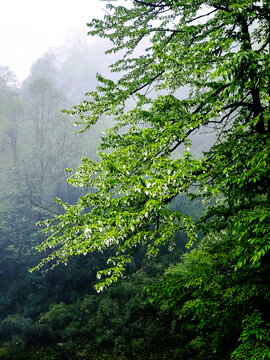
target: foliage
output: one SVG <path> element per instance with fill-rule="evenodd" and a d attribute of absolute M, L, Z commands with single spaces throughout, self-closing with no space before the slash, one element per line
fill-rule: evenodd
<path fill-rule="evenodd" d="M 250 0 L 242 1 L 146 1 L 132 0 L 126 6 L 107 4 L 108 13 L 103 20 L 93 19 L 89 25 L 91 34 L 109 39 L 113 45 L 109 53 L 124 51 L 125 55 L 111 66 L 112 71 L 120 74 L 120 79 L 113 81 L 98 74 L 99 85 L 96 90 L 89 93 L 89 98 L 68 112 L 79 117 L 78 125 L 83 125 L 83 131 L 94 125 L 103 114 L 114 117 L 115 125 L 106 132 L 101 141 L 98 162 L 86 158 L 69 180 L 73 186 L 94 189 L 72 205 L 58 200 L 65 213 L 42 223 L 47 226 L 48 238 L 37 248 L 41 251 L 50 248 L 55 250 L 36 267 L 42 267 L 49 261 L 53 261 L 53 267 L 60 263 L 66 263 L 71 256 L 109 248 L 114 252 L 108 259 L 109 268 L 97 272 L 98 278 L 106 277 L 95 287 L 100 291 L 123 275 L 126 265 L 140 244 L 147 245 L 148 256 L 156 255 L 161 244 L 173 241 L 175 232 L 184 230 L 189 238 L 189 247 L 196 241 L 198 228 L 205 224 L 204 231 L 209 232 L 224 229 L 232 233 L 239 245 L 237 267 L 257 267 L 269 251 L 269 162 L 269 55 L 267 48 L 269 41 L 269 1 L 256 2 Z M 207 214 L 196 222 L 186 213 L 170 210 L 167 205 L 179 194 L 187 194 L 190 198 L 203 197 L 206 202 L 214 196 L 216 203 L 208 207 Z M 217 136 L 217 142 L 200 157 L 194 157 L 190 149 L 192 142 L 192 134 L 207 128 L 214 128 Z M 133 97 L 137 102 L 128 110 L 123 109 Z M 142 55 L 136 56 L 137 47 Z M 154 97 L 149 94 L 154 89 Z"/>
<path fill-rule="evenodd" d="M 197 351 L 198 359 L 204 359 L 210 356 L 214 359 L 229 359 L 231 353 L 235 350 L 235 355 L 247 359 L 251 358 L 247 356 L 249 348 L 254 350 L 254 345 L 260 351 L 268 352 L 267 343 L 267 326 L 264 330 L 262 316 L 267 319 L 267 312 L 270 297 L 268 276 L 269 272 L 269 262 L 264 260 L 259 268 L 247 269 L 241 268 L 235 271 L 234 267 L 238 258 L 237 243 L 234 237 L 223 232 L 216 234 L 212 234 L 202 240 L 197 248 L 188 253 L 184 254 L 179 264 L 169 268 L 162 279 L 155 284 L 149 289 L 153 302 L 157 303 L 166 311 L 173 314 L 179 327 L 192 322 L 194 326 L 192 336 L 185 345 L 186 349 L 194 345 L 194 341 L 200 341 L 200 347 Z M 242 320 L 244 327 L 240 340 L 247 343 L 237 348 L 237 340 L 241 332 Z M 265 334 L 265 338 L 259 338 L 253 333 L 258 329 L 258 336 Z M 256 345 L 252 343 L 254 335 L 258 341 Z M 246 351 L 246 356 L 242 355 L 242 351 Z M 184 358 L 189 358 L 187 353 Z M 260 310 L 260 316 L 256 312 Z M 256 315 L 254 319 L 253 311 Z"/>
<path fill-rule="evenodd" d="M 39 355 L 41 359 L 51 356 L 57 359 L 94 359 L 98 360 L 107 359 L 131 359 L 135 357 L 139 359 L 154 359 L 158 360 L 170 358 L 178 338 L 177 334 L 170 334 L 170 322 L 171 318 L 154 306 L 150 304 L 143 287 L 151 285 L 154 278 L 152 274 L 155 269 L 160 274 L 164 269 L 153 262 L 147 270 L 138 272 L 130 277 L 112 286 L 106 293 L 86 295 L 69 304 L 59 303 L 52 304 L 47 312 L 41 315 L 35 322 L 17 315 L 8 318 L 2 322 L 2 331 L 9 329 L 9 334 L 6 330 L 6 341 L 12 334 L 14 339 L 3 343 L 0 351 L 5 349 L 7 358 L 16 359 L 17 352 L 13 355 L 11 344 L 28 359 L 34 359 Z"/>
<path fill-rule="evenodd" d="M 241 359 L 250 359 L 254 360 L 259 359 L 263 360 L 266 359 L 270 359 L 270 324 L 264 324 L 264 321 L 262 319 L 262 315 L 258 312 L 254 312 L 251 316 L 247 317 L 243 320 L 243 331 L 240 337 L 241 344 L 234 352 L 232 356 L 232 360 Z"/>

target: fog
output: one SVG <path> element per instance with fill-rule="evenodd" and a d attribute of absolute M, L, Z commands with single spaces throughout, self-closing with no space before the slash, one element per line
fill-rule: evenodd
<path fill-rule="evenodd" d="M 95 0 L 78 0 L 75 2 L 71 0 L 53 0 L 41 1 L 29 0 L 23 1 L 17 0 L 1 1 L 0 24 L 0 36 L 1 52 L 0 65 L 5 66 L 9 66 L 16 74 L 21 83 L 30 73 L 31 64 L 44 54 L 50 48 L 58 47 L 70 41 L 76 32 L 84 44 L 88 44 L 92 41 L 87 35 L 87 28 L 86 24 L 94 17 L 101 17 L 104 13 L 105 3 Z"/>
<path fill-rule="evenodd" d="M 28 270 L 37 264 L 45 256 L 34 251 L 34 247 L 44 239 L 44 235 L 37 230 L 36 223 L 60 213 L 62 209 L 55 201 L 56 196 L 69 203 L 75 203 L 85 190 L 72 188 L 67 182 L 66 168 L 76 168 L 84 155 L 98 161 L 97 149 L 100 136 L 111 120 L 103 118 L 90 131 L 77 135 L 73 123 L 75 119 L 63 114 L 62 109 L 69 109 L 80 102 L 88 91 L 94 90 L 97 84 L 96 73 L 112 77 L 107 67 L 121 55 L 105 55 L 105 51 L 111 46 L 107 41 L 88 37 L 86 23 L 94 16 L 102 16 L 105 4 L 97 0 L 66 1 L 56 1 L 39 2 L 31 0 L 25 2 L 11 1 L 2 6 L 1 21 L 1 35 L 2 56 L 0 62 L 0 249 L 0 341 L 14 340 L 16 346 L 33 340 L 33 344 L 50 344 L 52 340 L 50 331 L 44 335 L 41 317 L 48 310 L 63 303 L 72 304 L 87 294 L 92 293 L 97 270 L 104 260 L 101 256 L 92 255 L 72 260 L 67 272 L 60 267 L 55 272 L 29 274 Z M 132 266 L 136 270 L 140 269 L 143 254 L 139 252 L 138 258 Z M 107 323 L 107 312 L 101 308 L 100 313 Z M 182 235 L 177 235 L 182 246 L 185 240 Z M 181 206 L 188 206 L 185 201 L 181 198 Z M 99 302 L 93 298 L 98 307 Z M 119 291 L 120 299 L 123 292 Z M 175 251 L 175 257 L 180 254 Z"/>

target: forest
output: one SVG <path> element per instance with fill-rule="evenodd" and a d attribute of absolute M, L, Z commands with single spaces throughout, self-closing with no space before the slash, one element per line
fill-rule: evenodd
<path fill-rule="evenodd" d="M 249 360 L 270 360 L 270 97 L 270 1 L 234 0 L 105 0 L 106 12 L 103 19 L 89 19 L 88 35 L 98 39 L 85 46 L 78 38 L 62 47 L 51 49 L 33 64 L 29 76 L 20 84 L 10 67 L 0 65 L 0 360 Z"/>

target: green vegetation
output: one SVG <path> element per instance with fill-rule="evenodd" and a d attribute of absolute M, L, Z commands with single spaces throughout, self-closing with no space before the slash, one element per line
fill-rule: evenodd
<path fill-rule="evenodd" d="M 104 20 L 93 19 L 89 25 L 90 34 L 109 39 L 113 46 L 107 53 L 121 53 L 121 57 L 109 69 L 119 75 L 112 80 L 98 74 L 96 90 L 89 92 L 81 103 L 66 112 L 74 116 L 81 141 L 74 143 L 59 110 L 64 104 L 63 80 L 64 68 L 70 69 L 73 60 L 54 68 L 52 57 L 45 58 L 33 67 L 33 73 L 21 88 L 17 88 L 16 81 L 8 69 L 2 68 L 0 85 L 1 131 L 10 172 L 3 172 L 2 230 L 1 285 L 0 304 L 2 311 L 0 359 L 82 359 L 130 359 L 219 360 L 270 359 L 270 262 L 269 180 L 270 170 L 270 106 L 269 1 L 131 0 L 124 5 L 108 3 Z M 84 157 L 76 171 L 70 170 L 69 187 L 63 185 L 62 168 L 76 166 L 78 149 Z M 47 237 L 33 230 L 32 225 L 35 221 L 44 226 Z M 46 68 L 50 74 L 61 74 L 61 80 L 52 81 L 49 76 L 39 76 Z M 52 196 L 57 196 L 57 206 L 40 208 L 36 204 L 49 204 Z M 100 139 L 98 157 L 94 149 L 103 126 L 109 127 Z M 45 273 L 35 272 L 26 275 L 25 269 L 44 268 Z M 46 253 L 41 256 L 33 253 L 31 247 L 41 242 L 36 248 Z M 83 140 L 92 132 L 91 149 Z M 51 211 L 51 218 L 45 217 L 44 208 Z"/>

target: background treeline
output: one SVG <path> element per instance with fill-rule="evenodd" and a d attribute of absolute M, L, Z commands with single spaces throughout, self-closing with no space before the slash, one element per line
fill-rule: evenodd
<path fill-rule="evenodd" d="M 185 236 L 181 234 L 176 235 L 176 249 L 170 253 L 167 248 L 162 249 L 159 259 L 143 261 L 145 250 L 140 248 L 126 278 L 103 294 L 97 294 L 93 287 L 96 280 L 96 273 L 104 264 L 103 257 L 94 254 L 72 259 L 67 267 L 60 267 L 53 271 L 28 273 L 29 269 L 38 263 L 44 254 L 38 253 L 32 248 L 41 242 L 43 235 L 34 224 L 62 210 L 53 201 L 57 197 L 72 204 L 81 195 L 83 190 L 74 189 L 66 183 L 67 175 L 63 169 L 78 167 L 82 155 L 97 159 L 97 147 L 103 128 L 107 127 L 109 119 L 104 119 L 101 126 L 90 133 L 76 134 L 71 119 L 60 111 L 82 100 L 82 94 L 96 85 L 95 74 L 108 60 L 102 55 L 104 51 L 97 44 L 87 47 L 76 44 L 63 49 L 56 49 L 46 54 L 33 65 L 29 77 L 20 85 L 14 73 L 7 67 L 0 66 L 0 144 L 1 148 L 0 169 L 0 245 L 1 249 L 0 266 L 0 359 L 79 359 L 127 356 L 155 356 L 166 357 L 178 335 L 171 333 L 170 317 L 151 304 L 145 289 L 172 263 L 176 263 L 184 248 Z M 190 206 L 186 198 L 178 198 L 173 206 L 185 208 L 196 214 L 198 204 Z"/>

